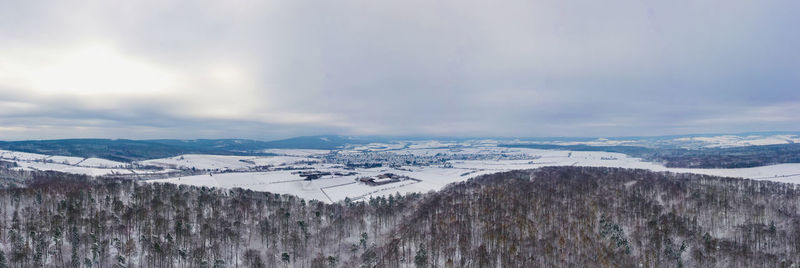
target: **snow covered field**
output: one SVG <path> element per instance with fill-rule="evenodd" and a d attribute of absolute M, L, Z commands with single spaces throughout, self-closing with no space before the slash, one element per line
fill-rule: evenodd
<path fill-rule="evenodd" d="M 314 155 L 322 155 L 330 153 L 330 150 L 307 149 L 266 149 L 261 152 L 267 153 L 271 153 L 284 156 L 297 156 L 304 157 Z"/>
<path fill-rule="evenodd" d="M 188 154 L 169 158 L 157 159 L 141 161 L 139 164 L 157 166 L 167 168 L 209 170 L 247 170 L 259 166 L 281 166 L 306 161 L 317 161 L 307 157 L 285 156 L 275 156 L 263 157 L 245 156 L 211 155 Z"/>
<path fill-rule="evenodd" d="M 794 134 L 764 134 L 760 135 L 730 135 L 702 136 L 682 137 L 674 138 L 668 137 L 649 139 L 613 138 L 602 138 L 574 141 L 543 140 L 529 141 L 513 141 L 522 144 L 528 143 L 541 144 L 549 144 L 566 146 L 575 145 L 602 146 L 616 146 L 620 145 L 649 147 L 653 145 L 661 146 L 665 145 L 675 147 L 686 148 L 690 149 L 695 148 L 724 148 L 766 145 L 787 144 L 800 143 L 800 135 Z"/>
<path fill-rule="evenodd" d="M 703 143 L 705 147 L 720 147 L 722 148 L 733 147 L 760 145 L 786 144 L 793 143 L 800 143 L 800 136 L 796 135 L 773 135 L 769 136 L 757 135 L 744 136 L 728 135 L 720 135 L 722 136 L 704 137 L 698 137 L 680 138 L 675 140 L 681 141 L 696 142 Z"/>
<path fill-rule="evenodd" d="M 449 184 L 485 174 L 521 169 L 530 169 L 548 166 L 594 166 L 632 168 L 685 173 L 693 173 L 794 183 L 800 183 L 800 164 L 785 164 L 750 168 L 728 169 L 703 169 L 667 168 L 657 163 L 647 162 L 618 153 L 583 151 L 567 151 L 496 147 L 496 142 L 482 141 L 463 143 L 424 142 L 359 145 L 338 151 L 281 149 L 269 151 L 279 156 L 243 156 L 190 154 L 167 158 L 147 160 L 129 164 L 102 159 L 44 155 L 0 150 L 0 160 L 17 162 L 18 169 L 35 170 L 51 170 L 96 176 L 114 174 L 136 174 L 143 175 L 181 170 L 205 173 L 198 175 L 189 175 L 147 181 L 227 188 L 239 187 L 253 190 L 296 195 L 303 198 L 334 202 L 349 198 L 354 200 L 387 194 L 436 191 Z M 401 176 L 405 179 L 372 185 L 357 181 L 363 177 L 374 177 L 389 173 Z M 364 165 L 349 166 L 351 161 L 360 163 L 383 162 L 382 168 Z M 156 166 L 164 169 L 160 171 L 137 170 L 136 166 Z M 307 181 L 305 176 L 318 172 L 317 179 Z"/>
<path fill-rule="evenodd" d="M 64 156 L 55 156 L 30 153 L 0 150 L 0 160 L 14 162 L 18 165 L 17 169 L 27 170 L 50 171 L 57 171 L 76 174 L 82 174 L 92 176 L 96 176 L 118 174 L 145 174 L 154 172 L 152 171 L 132 169 L 130 164 L 105 159 L 95 158 L 87 158 Z"/>
<path fill-rule="evenodd" d="M 342 176 L 325 176 L 316 180 L 307 180 L 289 171 L 263 172 L 243 172 L 193 176 L 155 180 L 151 182 L 165 182 L 195 185 L 202 185 L 227 188 L 238 187 L 261 191 L 298 195 L 303 198 L 334 202 L 349 198 L 355 200 L 372 196 L 388 195 L 397 193 L 424 192 L 439 190 L 448 184 L 461 181 L 484 174 L 521 169 L 529 169 L 550 166 L 597 166 L 631 168 L 687 173 L 692 173 L 796 183 L 800 183 L 800 164 L 785 164 L 752 168 L 730 169 L 701 169 L 667 168 L 660 164 L 648 162 L 619 153 L 572 151 L 544 150 L 521 148 L 499 148 L 495 147 L 446 149 L 439 148 L 440 144 L 431 144 L 437 148 L 405 148 L 390 150 L 395 153 L 428 156 L 447 153 L 524 155 L 530 158 L 522 160 L 448 160 L 449 166 L 405 166 L 397 168 L 355 168 L 356 175 Z M 356 182 L 356 178 L 375 176 L 388 173 L 406 176 L 416 179 L 374 186 Z M 330 165 L 317 163 L 309 166 L 315 170 L 333 172 L 348 172 L 342 166 Z M 360 149 L 373 151 L 376 146 L 369 146 Z M 344 153 L 357 153 L 353 150 Z"/>
<path fill-rule="evenodd" d="M 61 164 L 57 163 L 35 162 L 30 162 L 18 161 L 17 164 L 20 169 L 26 170 L 49 171 L 57 171 L 61 172 L 94 176 L 122 174 L 135 174 L 130 169 L 110 168 L 103 168 L 79 166 Z M 139 173 L 146 173 L 146 171 L 142 171 Z"/>

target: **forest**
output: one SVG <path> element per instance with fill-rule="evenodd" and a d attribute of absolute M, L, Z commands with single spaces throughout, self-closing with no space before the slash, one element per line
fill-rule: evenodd
<path fill-rule="evenodd" d="M 331 204 L 284 195 L 238 189 L 181 186 L 101 177 L 97 178 L 53 172 L 7 171 L 3 178 L 21 178 L 0 191 L 0 267 L 555 267 L 796 267 L 800 261 L 800 190 L 796 185 L 764 181 L 598 167 L 549 167 L 485 175 L 452 185 L 438 192 L 379 197 L 357 202 L 349 200 Z"/>

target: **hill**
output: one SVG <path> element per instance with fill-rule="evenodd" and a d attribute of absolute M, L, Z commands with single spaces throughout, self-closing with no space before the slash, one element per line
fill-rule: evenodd
<path fill-rule="evenodd" d="M 322 136 L 307 136 L 271 141 L 263 141 L 243 139 L 208 139 L 186 140 L 167 139 L 147 140 L 103 139 L 71 139 L 49 140 L 0 141 L 0 149 L 49 155 L 57 155 L 83 157 L 95 157 L 124 162 L 171 157 L 183 154 L 247 155 L 269 156 L 274 154 L 262 152 L 267 149 L 321 149 L 332 150 L 339 149 L 349 144 L 363 144 L 386 140 L 380 138 L 339 136 L 335 135 L 326 135 Z"/>
<path fill-rule="evenodd" d="M 663 163 L 666 167 L 683 168 L 743 168 L 772 165 L 786 163 L 800 163 L 800 144 L 793 143 L 791 144 L 783 144 L 748 146 L 725 148 L 702 148 L 694 149 L 672 148 L 653 148 L 637 146 L 601 146 L 579 145 L 531 144 L 502 144 L 497 146 L 512 148 L 525 148 L 555 150 L 594 151 L 601 151 L 621 153 L 651 161 Z"/>

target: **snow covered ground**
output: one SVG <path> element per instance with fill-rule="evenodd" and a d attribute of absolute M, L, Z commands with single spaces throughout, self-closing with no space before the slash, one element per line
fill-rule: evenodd
<path fill-rule="evenodd" d="M 617 153 L 576 151 L 541 150 L 522 148 L 501 148 L 493 147 L 449 149 L 438 148 L 440 144 L 430 144 L 437 148 L 409 148 L 392 150 L 396 153 L 426 156 L 447 153 L 525 155 L 530 159 L 520 160 L 448 160 L 449 166 L 405 166 L 397 168 L 355 168 L 356 175 L 342 176 L 328 175 L 316 180 L 309 181 L 290 171 L 260 172 L 242 172 L 192 176 L 151 181 L 196 185 L 202 185 L 227 188 L 240 187 L 254 190 L 297 195 L 303 198 L 332 202 L 340 201 L 349 198 L 355 200 L 363 198 L 399 193 L 424 192 L 439 190 L 449 184 L 485 174 L 521 169 L 529 169 L 550 166 L 598 166 L 645 169 L 657 171 L 681 172 L 796 183 L 800 183 L 800 164 L 786 164 L 751 168 L 729 169 L 701 169 L 667 168 L 657 163 L 645 162 L 640 159 Z M 389 173 L 411 177 L 415 179 L 374 186 L 356 182 L 356 178 L 373 176 Z M 349 172 L 341 166 L 316 163 L 307 167 L 318 171 L 339 172 Z M 363 150 L 373 151 L 375 147 L 370 147 Z M 349 151 L 344 153 L 357 153 Z"/>
<path fill-rule="evenodd" d="M 56 171 L 93 176 L 109 175 L 116 174 L 145 174 L 157 172 L 165 172 L 170 170 L 155 171 L 131 169 L 131 165 L 126 163 L 97 158 L 87 158 L 66 156 L 48 155 L 12 151 L 0 150 L 0 160 L 8 161 L 17 163 L 17 169 L 27 170 L 48 171 Z"/>
<path fill-rule="evenodd" d="M 296 156 L 305 157 L 315 155 L 322 155 L 330 153 L 330 150 L 307 149 L 266 149 L 261 152 L 267 153 L 271 153 L 284 156 Z"/>
<path fill-rule="evenodd" d="M 21 152 L 2 150 L 0 150 L 0 159 L 9 160 L 32 161 L 46 161 L 49 156 L 40 154 Z M 59 161 L 79 161 L 84 158 L 79 158 L 62 156 L 58 156 L 55 160 Z"/>
<path fill-rule="evenodd" d="M 301 162 L 318 161 L 309 157 L 286 156 L 268 156 L 264 157 L 246 156 L 213 155 L 187 154 L 174 157 L 141 161 L 140 164 L 145 165 L 159 166 L 166 168 L 209 170 L 247 170 L 259 166 L 278 166 L 298 163 Z"/>
<path fill-rule="evenodd" d="M 529 143 L 536 144 L 549 144 L 566 146 L 575 145 L 602 146 L 616 146 L 620 145 L 633 146 L 656 147 L 664 146 L 671 147 L 677 147 L 690 149 L 701 148 L 725 148 L 749 146 L 784 144 L 800 143 L 800 135 L 796 134 L 763 134 L 761 135 L 728 135 L 706 136 L 678 137 L 680 138 L 667 137 L 643 138 L 601 138 L 572 141 L 546 140 L 524 141 L 517 140 L 509 142 L 523 144 Z"/>
<path fill-rule="evenodd" d="M 36 170 L 51 170 L 96 176 L 114 174 L 143 174 L 174 171 L 179 169 L 207 171 L 203 175 L 183 176 L 149 181 L 227 188 L 240 187 L 254 190 L 296 195 L 303 198 L 334 202 L 349 198 L 355 200 L 376 196 L 399 193 L 424 192 L 439 190 L 451 183 L 490 173 L 550 166 L 596 166 L 630 168 L 687 173 L 693 173 L 794 183 L 800 183 L 800 164 L 785 164 L 750 168 L 728 169 L 703 169 L 667 168 L 657 163 L 647 162 L 618 153 L 583 151 L 567 151 L 496 147 L 496 141 L 483 141 L 459 143 L 425 142 L 403 142 L 388 144 L 371 144 L 353 147 L 341 151 L 283 149 L 269 151 L 280 156 L 243 156 L 190 154 L 167 158 L 148 160 L 130 164 L 102 159 L 44 155 L 0 150 L 0 159 L 17 163 L 19 169 Z M 388 173 L 411 178 L 380 185 L 370 185 L 356 181 L 362 177 L 373 177 Z M 345 167 L 351 159 L 362 161 L 400 161 L 379 168 Z M 163 171 L 150 171 L 130 169 L 138 165 L 161 166 Z M 301 172 L 320 172 L 319 178 L 307 181 Z M 425 164 L 407 164 L 409 156 L 419 161 L 426 160 Z"/>
<path fill-rule="evenodd" d="M 46 171 L 56 171 L 68 173 L 88 175 L 91 176 L 114 175 L 119 174 L 134 174 L 134 171 L 129 169 L 115 168 L 102 168 L 68 165 L 56 163 L 38 162 L 33 161 L 29 162 L 19 161 L 17 163 L 19 169 L 27 170 Z M 148 173 L 148 171 L 140 171 L 139 173 Z"/>
<path fill-rule="evenodd" d="M 58 164 L 84 167 L 107 168 L 124 168 L 128 166 L 128 164 L 121 162 L 98 158 L 88 158 L 65 156 L 51 155 L 47 155 L 14 151 L 0 150 L 0 160 L 12 161 L 31 162 L 53 163 Z"/>
<path fill-rule="evenodd" d="M 720 136 L 706 137 L 692 137 L 675 139 L 678 141 L 689 142 L 699 142 L 704 144 L 704 147 L 719 147 L 723 148 L 732 147 L 762 145 L 785 144 L 794 143 L 800 143 L 800 136 L 796 135 L 751 135 L 747 136 L 725 135 Z"/>

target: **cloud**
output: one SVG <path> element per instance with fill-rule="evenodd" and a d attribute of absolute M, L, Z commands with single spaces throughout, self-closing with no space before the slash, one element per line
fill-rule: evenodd
<path fill-rule="evenodd" d="M 167 137 L 190 138 L 236 137 L 266 139 L 321 133 L 361 134 L 486 136 L 593 136 L 652 135 L 702 132 L 798 130 L 793 108 L 780 108 L 800 103 L 800 34 L 792 28 L 800 22 L 793 12 L 800 4 L 789 1 L 674 1 L 659 3 L 636 1 L 571 1 L 541 0 L 488 3 L 477 1 L 440 2 L 422 1 L 375 2 L 371 1 L 135 1 L 131 2 L 91 1 L 22 2 L 6 3 L 0 11 L 0 127 L 0 138 L 13 139 L 91 136 L 121 138 Z"/>

